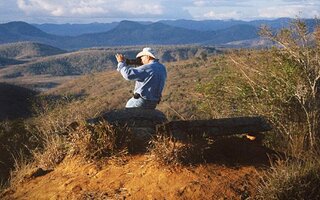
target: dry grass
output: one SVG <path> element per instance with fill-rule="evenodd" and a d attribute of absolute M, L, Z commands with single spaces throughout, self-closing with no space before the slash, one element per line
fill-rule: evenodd
<path fill-rule="evenodd" d="M 46 138 L 44 142 L 44 148 L 41 150 L 35 150 L 32 152 L 33 156 L 33 158 L 37 166 L 46 169 L 54 169 L 58 164 L 62 162 L 66 155 L 68 150 L 67 144 L 65 138 L 57 135 L 53 135 L 51 136 Z"/>
<path fill-rule="evenodd" d="M 149 151 L 152 158 L 153 156 L 156 161 L 165 164 L 179 165 L 180 163 L 180 153 L 184 145 L 180 143 L 178 143 L 171 138 L 166 136 L 161 136 L 159 135 L 154 138 L 150 143 Z"/>
<path fill-rule="evenodd" d="M 100 159 L 105 157 L 109 157 L 117 155 L 122 155 L 126 152 L 132 152 L 132 135 L 128 127 L 122 127 L 109 124 L 108 122 L 103 121 L 96 124 L 87 124 L 83 123 L 74 131 L 69 134 L 69 142 L 72 154 L 75 155 L 79 155 L 86 159 Z"/>
<path fill-rule="evenodd" d="M 4 192 L 7 187 L 8 187 L 8 183 L 2 180 L 0 182 L 0 198 L 3 191 Z"/>
<path fill-rule="evenodd" d="M 149 150 L 150 156 L 160 163 L 167 165 L 171 165 L 175 166 L 182 165 L 191 165 L 196 164 L 202 162 L 206 162 L 205 154 L 205 150 L 209 148 L 213 144 L 213 140 L 208 138 L 199 138 L 195 140 L 190 138 L 186 141 L 179 141 L 169 136 L 160 134 L 155 136 L 150 142 Z"/>
<path fill-rule="evenodd" d="M 84 120 L 86 119 L 86 111 L 91 109 L 87 109 L 83 106 L 79 110 L 79 102 L 81 102 L 81 97 L 74 96 L 70 95 L 66 95 L 64 96 L 41 96 L 34 104 L 33 109 L 36 116 L 32 119 L 32 123 L 35 130 L 33 131 L 38 132 L 44 136 L 52 134 L 59 134 L 63 133 L 72 122 Z M 76 106 L 68 106 L 76 104 Z"/>
<path fill-rule="evenodd" d="M 14 168 L 11 172 L 10 184 L 9 189 L 13 189 L 26 180 L 32 179 L 39 169 L 44 172 L 53 170 L 60 163 L 61 163 L 66 156 L 74 156 L 76 155 L 86 161 L 97 161 L 104 158 L 107 158 L 118 162 L 118 157 L 122 157 L 133 150 L 132 145 L 132 135 L 128 127 L 121 127 L 110 124 L 106 122 L 100 122 L 97 124 L 87 124 L 83 122 L 78 127 L 73 130 L 69 130 L 68 136 L 51 134 L 44 135 L 44 133 L 39 133 L 38 137 L 41 137 L 43 147 L 38 149 L 30 150 L 33 157 L 25 157 L 25 153 L 21 153 L 14 157 Z"/>
<path fill-rule="evenodd" d="M 14 121 L 4 121 L 0 122 L 0 178 L 0 182 L 3 182 L 3 184 L 7 184 L 10 176 L 10 170 L 14 168 L 14 166 L 20 166 L 20 160 L 26 161 L 30 159 L 31 155 L 30 149 L 36 145 L 37 145 L 35 138 L 33 134 L 27 130 L 27 122 L 20 120 L 16 120 Z"/>
<path fill-rule="evenodd" d="M 258 199 L 270 199 L 285 200 L 290 199 L 309 200 L 313 200 L 320 199 L 320 193 L 319 189 L 320 181 L 320 163 L 318 157 L 313 158 L 307 154 L 303 160 L 289 160 L 279 161 L 272 166 L 270 170 L 266 172 L 262 178 L 262 182 L 259 188 L 259 192 Z"/>
<path fill-rule="evenodd" d="M 26 158 L 24 154 L 22 153 L 17 154 L 19 155 L 13 156 L 14 160 L 14 170 L 11 171 L 10 176 L 10 188 L 14 188 L 18 187 L 18 185 L 24 181 L 28 178 L 29 178 L 31 173 L 33 172 L 35 167 L 32 163 L 31 159 L 30 158 Z"/>

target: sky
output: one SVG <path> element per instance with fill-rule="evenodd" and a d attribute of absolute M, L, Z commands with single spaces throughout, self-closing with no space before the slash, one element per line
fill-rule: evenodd
<path fill-rule="evenodd" d="M 283 17 L 300 18 L 320 18 L 320 0 L 224 0 L 0 0 L 0 23 L 5 23 L 11 21 L 24 21 L 30 23 L 91 23 L 95 22 L 106 23 L 123 20 L 142 21 L 152 21 L 182 19 L 203 20 L 228 20 L 232 19 L 237 20 L 244 20 L 248 21 L 258 19 L 271 19 Z"/>

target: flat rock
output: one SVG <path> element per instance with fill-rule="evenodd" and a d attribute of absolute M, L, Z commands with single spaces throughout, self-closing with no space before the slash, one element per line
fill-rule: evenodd
<path fill-rule="evenodd" d="M 100 116 L 100 117 L 88 120 L 89 123 L 96 123 L 99 121 L 104 120 L 112 124 L 126 125 L 130 127 L 138 127 L 155 128 L 155 125 L 160 124 L 167 121 L 167 119 L 165 115 L 161 111 L 152 109 L 128 108 L 130 109 L 126 108 L 128 109 L 114 110 L 107 112 Z"/>

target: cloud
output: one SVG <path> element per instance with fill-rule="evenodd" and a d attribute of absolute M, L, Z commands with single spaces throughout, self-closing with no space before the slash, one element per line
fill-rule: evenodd
<path fill-rule="evenodd" d="M 268 7 L 261 9 L 258 10 L 258 16 L 262 18 L 270 18 L 289 17 L 296 17 L 311 18 L 318 17 L 320 16 L 320 12 L 319 9 L 314 9 L 314 7 L 310 6 L 303 5 L 299 4 L 301 5 L 292 5 L 282 6 Z"/>
<path fill-rule="evenodd" d="M 0 0 L 0 20 L 4 21 L 21 20 L 28 20 L 34 22 L 57 22 L 61 23 L 68 22 L 94 22 L 119 21 L 124 19 L 133 20 L 148 20 L 155 21 L 163 19 L 195 19 L 199 20 L 206 19 L 242 19 L 249 20 L 259 18 L 294 17 L 298 15 L 301 17 L 312 17 L 319 16 L 320 8 L 320 0 L 314 0 L 236 0 L 229 0 L 156 0 L 59 0 Z"/>
<path fill-rule="evenodd" d="M 272 18 L 287 17 L 296 18 L 294 17 L 308 18 L 312 18 L 319 17 L 320 15 L 320 2 L 317 0 L 281 0 L 276 4 L 270 5 L 270 4 L 258 9 L 258 17 L 263 18 Z"/>
<path fill-rule="evenodd" d="M 196 18 L 207 19 L 226 19 L 237 18 L 239 16 L 239 12 L 235 11 L 225 12 L 218 13 L 220 12 L 209 11 L 209 12 L 202 14 L 204 15 L 199 16 L 195 16 Z"/>
<path fill-rule="evenodd" d="M 156 1 L 134 0 L 127 0 L 123 1 L 115 0 L 70 0 L 66 1 L 62 0 L 17 0 L 17 4 L 19 8 L 24 12 L 29 15 L 42 15 L 47 14 L 51 16 L 68 17 L 83 17 L 87 16 L 94 17 L 121 18 L 137 17 L 144 18 L 154 18 L 161 17 L 172 16 L 174 12 L 171 12 L 170 5 L 167 8 L 166 1 Z M 183 14 L 187 16 L 187 11 L 183 10 L 181 6 L 182 9 L 176 8 L 176 14 Z"/>
<path fill-rule="evenodd" d="M 124 13 L 130 13 L 137 16 L 142 15 L 148 14 L 149 15 L 161 15 L 163 14 L 165 9 L 162 5 L 158 3 L 135 0 L 136 1 L 122 1 L 124 2 L 120 3 L 119 10 L 123 12 Z"/>
<path fill-rule="evenodd" d="M 252 3 L 252 0 L 236 0 L 238 1 L 230 0 L 197 0 L 193 0 L 193 5 L 197 7 L 241 7 L 246 6 L 255 5 L 253 1 Z"/>
<path fill-rule="evenodd" d="M 101 14 L 106 13 L 108 12 L 103 9 L 103 8 L 88 6 L 82 6 L 80 7 L 72 8 L 70 11 L 71 14 L 74 15 L 86 15 L 99 14 L 97 15 Z"/>
<path fill-rule="evenodd" d="M 249 0 L 240 0 L 236 1 L 228 0 L 193 0 L 193 6 L 189 6 L 188 10 L 193 17 L 194 18 L 199 20 L 206 19 L 235 19 L 250 20 L 264 18 L 295 17 L 310 18 L 319 17 L 320 11 L 320 0 L 265 0 L 261 1 Z"/>
<path fill-rule="evenodd" d="M 53 16 L 60 16 L 64 15 L 66 11 L 65 7 L 61 6 L 63 5 L 63 1 L 58 1 L 52 2 L 44 0 L 17 0 L 17 4 L 20 9 L 24 11 L 28 14 L 41 13 L 43 14 L 48 13 Z"/>
<path fill-rule="evenodd" d="M 73 15 L 81 16 L 100 15 L 109 13 L 110 11 L 110 9 L 106 7 L 102 6 L 104 2 L 103 0 L 94 0 L 75 2 L 77 1 L 71 0 L 73 1 L 68 1 L 68 4 L 65 5 L 66 8 L 70 8 L 70 12 L 65 13 L 65 15 L 70 16 L 75 16 Z"/>

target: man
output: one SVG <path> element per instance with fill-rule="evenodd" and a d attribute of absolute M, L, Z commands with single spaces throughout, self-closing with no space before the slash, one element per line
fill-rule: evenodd
<path fill-rule="evenodd" d="M 148 47 L 142 49 L 142 51 L 138 53 L 136 57 L 141 59 L 142 65 L 136 68 L 131 67 L 126 65 L 125 58 L 122 54 L 116 54 L 116 58 L 118 62 L 117 69 L 126 80 L 132 80 L 136 81 L 134 90 L 134 94 L 132 98 L 127 101 L 126 108 L 132 108 L 136 107 L 148 109 L 155 109 L 157 105 L 160 101 L 162 92 L 164 87 L 167 76 L 167 74 L 165 66 L 159 63 L 154 50 Z"/>

